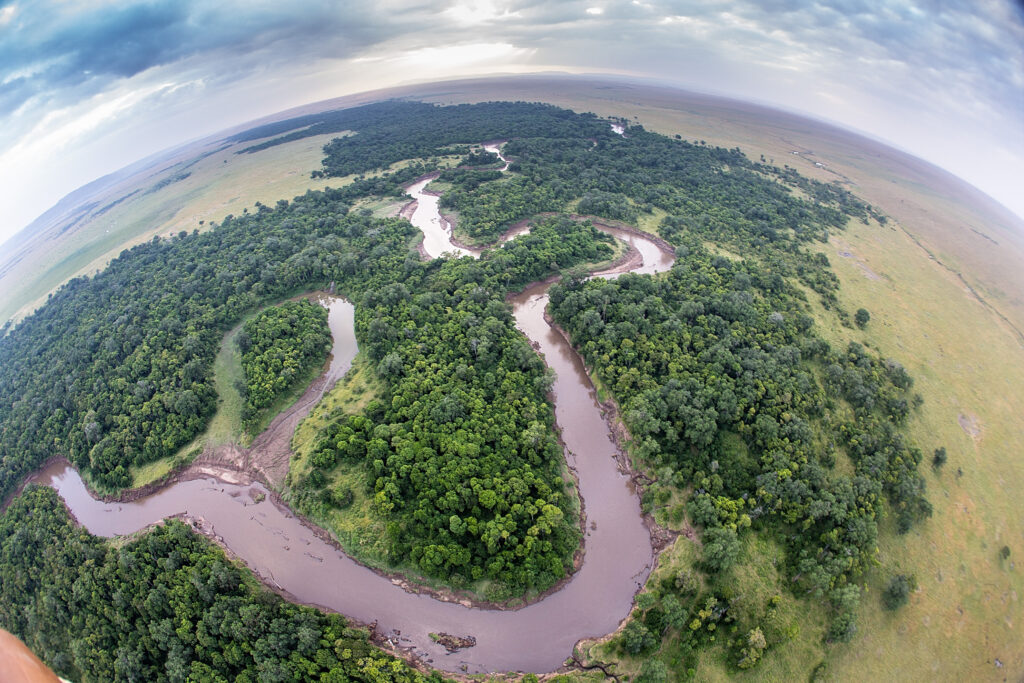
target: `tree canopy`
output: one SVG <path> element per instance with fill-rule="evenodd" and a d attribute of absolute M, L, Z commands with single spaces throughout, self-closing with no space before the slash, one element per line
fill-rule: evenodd
<path fill-rule="evenodd" d="M 327 321 L 327 309 L 303 299 L 267 309 L 245 323 L 237 339 L 242 355 L 241 363 L 244 376 L 244 395 L 246 400 L 242 417 L 248 425 L 256 424 L 275 400 L 308 375 L 311 370 L 322 366 L 331 347 L 331 336 Z"/>
<path fill-rule="evenodd" d="M 829 638 L 844 641 L 855 633 L 860 578 L 874 557 L 880 516 L 891 511 L 901 533 L 930 516 L 918 450 L 906 436 L 905 424 L 920 401 L 903 366 L 855 342 L 834 348 L 816 332 L 808 299 L 814 296 L 848 328 L 871 320 L 866 310 L 851 317 L 837 302 L 839 281 L 818 245 L 850 221 L 885 218 L 839 185 L 804 179 L 794 169 L 753 162 L 739 151 L 663 137 L 634 125 L 621 137 L 599 118 L 538 104 L 498 103 L 444 107 L 412 102 L 387 102 L 269 124 L 232 138 L 254 142 L 248 153 L 310 135 L 349 131 L 326 145 L 321 176 L 347 176 L 348 184 L 227 218 L 207 232 L 158 239 L 125 251 L 100 274 L 72 280 L 0 341 L 0 497 L 51 454 L 66 454 L 98 488 L 112 492 L 130 484 L 129 468 L 173 453 L 205 429 L 215 405 L 211 363 L 224 334 L 254 310 L 332 283 L 356 305 L 356 334 L 386 390 L 359 415 L 333 414 L 311 457 L 313 470 L 294 486 L 299 509 L 343 507 L 347 499 L 324 488 L 327 476 L 341 461 L 362 468 L 395 559 L 458 585 L 486 579 L 496 599 L 550 586 L 565 574 L 580 540 L 574 494 L 565 484 L 543 362 L 515 328 L 505 297 L 531 281 L 610 257 L 606 236 L 563 214 L 569 211 L 646 224 L 676 248 L 677 262 L 668 274 L 589 281 L 572 275 L 551 290 L 551 312 L 621 409 L 634 454 L 655 481 L 644 501 L 681 497 L 703 536 L 702 565 L 711 588 L 672 587 L 639 609 L 620 637 L 624 653 L 648 652 L 667 633 L 686 641 L 687 657 L 727 623 L 738 668 L 752 667 L 781 638 L 769 627 L 771 605 L 757 618 L 736 617 L 740 607 L 714 579 L 737 568 L 748 534 L 763 534 L 786 544 L 786 572 L 793 589 L 825 599 L 834 613 Z M 121 651 L 109 632 L 119 621 L 118 583 L 106 583 L 110 598 L 73 603 L 103 614 L 64 613 L 49 603 L 72 598 L 77 575 L 87 582 L 118 552 L 63 527 L 55 513 L 37 521 L 68 543 L 56 546 L 11 527 L 0 568 L 16 634 L 74 641 L 97 618 L 98 640 L 118 654 L 109 662 L 87 643 L 68 655 L 60 671 L 116 673 Z M 408 222 L 349 211 L 360 198 L 401 195 L 403 184 L 440 169 L 439 156 L 462 155 L 463 160 L 441 176 L 450 186 L 440 202 L 458 213 L 460 230 L 482 243 L 494 240 L 518 220 L 535 219 L 532 232 L 474 259 L 420 260 L 413 247 L 418 233 Z M 322 357 L 322 320 L 284 307 L 259 316 L 246 333 L 253 414 L 279 393 L 289 357 L 307 365 Z M 124 650 L 124 665 L 167 666 L 203 645 L 167 632 L 162 611 L 141 648 Z M 14 570 L 48 571 L 63 546 L 75 549 L 65 562 L 69 594 L 48 595 Z M 181 567 L 175 548 L 197 543 L 180 524 L 150 534 Z M 471 153 L 470 144 L 503 138 L 510 168 L 499 173 L 488 155 Z M 203 609 L 185 615 L 196 621 L 219 609 L 202 595 Z M 31 492 L 23 498 L 45 509 L 47 493 Z M 22 619 L 24 600 L 33 600 L 36 617 Z M 640 675 L 654 681 L 661 671 L 652 665 Z"/>
<path fill-rule="evenodd" d="M 426 676 L 370 644 L 366 631 L 350 627 L 343 617 L 288 603 L 259 585 L 247 569 L 235 565 L 222 551 L 180 521 L 171 521 L 117 547 L 75 526 L 54 490 L 32 485 L 0 517 L 0 625 L 14 633 L 63 677 L 83 681 L 283 681 L 304 680 L 418 683 L 443 680 L 436 673 Z"/>

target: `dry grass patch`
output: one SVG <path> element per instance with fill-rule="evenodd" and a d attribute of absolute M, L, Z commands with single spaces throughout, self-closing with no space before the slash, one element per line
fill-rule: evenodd
<path fill-rule="evenodd" d="M 1020 439 L 1024 422 L 1024 349 L 1013 334 L 963 286 L 961 280 L 930 258 L 902 229 L 853 223 L 838 241 L 823 247 L 842 283 L 838 299 L 848 311 L 865 306 L 873 317 L 864 331 L 840 327 L 830 313 L 817 315 L 824 335 L 837 345 L 855 339 L 904 364 L 915 381 L 914 390 L 924 397 L 924 406 L 909 420 L 910 435 L 923 451 L 934 517 L 902 537 L 894 533 L 890 519 L 883 526 L 878 569 L 870 575 L 857 637 L 851 644 L 835 648 L 826 676 L 835 680 L 920 680 L 924 678 L 979 680 L 1015 680 L 1024 674 L 1024 640 L 1019 636 L 1024 618 L 1024 580 L 1014 561 L 1024 555 L 1024 520 L 1017 497 L 1024 488 L 1024 469 L 1020 464 Z M 915 574 L 919 586 L 907 606 L 894 613 L 883 610 L 879 598 L 887 580 L 895 573 Z M 931 454 L 938 447 L 946 447 L 949 461 L 937 472 L 931 468 Z M 980 432 L 976 438 L 960 425 L 961 415 L 975 416 Z M 857 258 L 839 258 L 837 250 L 852 249 Z M 1005 561 L 998 552 L 1005 544 L 1012 551 Z M 860 263 L 867 265 L 879 278 L 867 277 Z"/>

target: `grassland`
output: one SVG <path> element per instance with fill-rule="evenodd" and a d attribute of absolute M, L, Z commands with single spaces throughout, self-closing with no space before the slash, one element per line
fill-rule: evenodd
<path fill-rule="evenodd" d="M 843 283 L 838 298 L 847 310 L 866 307 L 873 318 L 862 332 L 837 326 L 833 317 L 823 332 L 836 344 L 854 338 L 905 364 L 926 403 L 910 423 L 912 436 L 929 457 L 934 448 L 946 447 L 950 459 L 939 472 L 927 467 L 934 518 L 902 537 L 888 532 L 881 537 L 878 569 L 869 579 L 858 639 L 833 651 L 827 678 L 845 681 L 857 675 L 866 679 L 909 680 L 931 679 L 1015 680 L 1024 675 L 1024 638 L 1020 638 L 1024 576 L 1015 565 L 1024 551 L 1024 516 L 1016 496 L 1024 489 L 1024 470 L 1019 462 L 1024 415 L 1024 349 L 1012 333 L 966 290 L 961 280 L 928 256 L 900 226 L 853 225 L 825 251 Z M 878 598 L 888 577 L 896 573 L 914 573 L 919 586 L 906 607 L 895 613 L 884 611 Z M 976 423 L 981 431 L 972 436 L 960 423 Z M 1010 560 L 1001 560 L 999 550 L 1005 545 L 1011 548 Z"/>
<path fill-rule="evenodd" d="M 206 228 L 229 214 L 240 214 L 253 208 L 257 202 L 272 205 L 282 199 L 288 200 L 311 189 L 342 186 L 351 179 L 311 179 L 311 171 L 321 168 L 322 146 L 336 135 L 312 137 L 250 154 L 235 154 L 236 150 L 251 143 L 230 146 L 198 159 L 187 159 L 145 180 L 139 192 L 104 212 L 101 207 L 72 230 L 47 244 L 0 277 L 0 286 L 6 293 L 0 301 L 0 322 L 10 317 L 19 319 L 46 301 L 47 295 L 72 277 L 92 273 L 102 268 L 124 249 L 160 236 Z"/>
<path fill-rule="evenodd" d="M 367 565 L 385 568 L 388 564 L 384 525 L 372 512 L 372 483 L 365 468 L 358 464 L 339 463 L 328 475 L 328 488 L 348 488 L 353 494 L 353 503 L 344 509 L 332 508 L 323 516 L 312 520 L 329 531 L 348 552 Z M 342 414 L 360 414 L 371 400 L 380 394 L 382 387 L 367 356 L 361 351 L 355 358 L 349 371 L 321 401 L 305 420 L 297 426 L 292 442 L 293 455 L 286 483 L 288 487 L 310 472 L 311 465 L 308 460 L 316 446 L 318 435 L 335 416 Z"/>

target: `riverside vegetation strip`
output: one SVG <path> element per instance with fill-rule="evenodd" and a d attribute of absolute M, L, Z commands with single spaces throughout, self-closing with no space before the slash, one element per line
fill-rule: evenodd
<path fill-rule="evenodd" d="M 470 499 L 462 495 L 461 475 L 474 479 L 479 452 L 459 452 L 468 441 L 454 439 L 459 422 L 477 418 L 476 363 L 519 363 L 519 371 L 543 376 L 543 370 L 519 351 L 507 311 L 486 308 L 516 286 L 595 256 L 600 243 L 585 227 L 553 224 L 546 238 L 517 240 L 483 262 L 419 262 L 407 249 L 411 233 L 406 223 L 348 214 L 351 201 L 372 193 L 398 193 L 401 183 L 431 169 L 431 157 L 482 139 L 509 138 L 510 176 L 460 188 L 462 205 L 482 206 L 481 215 L 463 216 L 462 228 L 481 237 L 541 210 L 559 210 L 575 200 L 608 217 L 628 220 L 661 210 L 661 235 L 682 245 L 697 238 L 728 245 L 738 239 L 753 258 L 746 266 L 750 302 L 740 295 L 721 319 L 728 324 L 765 291 L 780 291 L 788 312 L 801 307 L 790 282 L 809 288 L 844 321 L 827 261 L 801 246 L 840 228 L 852 217 L 867 221 L 873 211 L 841 188 L 805 180 L 791 171 L 749 161 L 738 151 L 696 145 L 630 128 L 626 138 L 614 134 L 598 119 L 544 106 L 505 103 L 445 109 L 410 103 L 385 103 L 338 114 L 356 134 L 328 144 L 324 174 L 361 173 L 419 155 L 423 162 L 397 172 L 227 220 L 213 232 L 149 244 L 127 252 L 96 278 L 75 280 L 1 342 L 3 395 L 20 397 L 1 406 L 4 491 L 54 450 L 65 453 L 97 483 L 112 490 L 127 484 L 127 466 L 164 456 L 196 435 L 213 410 L 209 368 L 220 334 L 247 309 L 294 290 L 334 282 L 357 303 L 360 342 L 381 350 L 376 371 L 386 379 L 393 401 L 367 410 L 377 451 L 362 460 L 374 473 L 375 512 L 387 520 L 395 555 L 417 562 L 423 571 L 444 574 L 465 565 L 470 579 L 492 573 L 507 596 L 551 582 L 565 566 L 572 544 L 536 548 L 539 557 L 562 557 L 530 564 L 513 549 L 528 536 L 514 519 L 508 527 L 483 487 Z M 886 494 L 909 508 L 908 525 L 926 512 L 913 454 L 878 421 L 865 423 L 882 437 L 882 447 L 857 457 L 883 463 L 856 473 L 870 494 L 893 471 L 899 482 L 886 482 Z M 450 298 L 478 321 L 499 323 L 483 337 L 455 336 L 476 347 L 449 349 L 442 335 L 407 347 L 420 325 L 417 314 L 444 321 L 451 307 L 410 303 L 411 296 Z M 848 633 L 859 565 L 831 568 L 827 558 L 812 557 L 839 586 L 820 583 L 838 606 L 834 636 Z M 454 495 L 417 498 L 441 474 L 428 467 L 417 473 L 404 466 L 438 457 L 438 447 L 473 467 L 442 486 Z M 723 520 L 701 517 L 710 535 L 706 547 L 729 557 L 736 531 L 748 525 L 740 512 Z M 415 363 L 430 341 L 456 372 L 462 356 L 471 375 L 450 374 L 422 358 L 427 375 L 402 385 L 407 352 Z M 568 501 L 558 495 L 558 450 L 543 446 L 545 489 L 534 488 L 567 519 Z M 689 458 L 708 459 L 717 431 L 732 431 L 732 424 L 696 420 L 708 434 L 692 440 Z M 465 542 L 451 518 L 476 508 L 496 515 Z M 814 544 L 815 529 L 795 526 L 799 516 L 754 519 L 766 534 L 768 522 Z M 525 444 L 503 442 L 500 429 L 482 445 L 529 458 Z M 857 507 L 857 516 L 870 540 L 876 509 Z M 783 372 L 799 374 L 800 356 L 787 358 Z M 689 407 L 708 418 L 706 407 L 690 391 Z M 703 482 L 686 478 L 686 462 L 677 485 L 684 489 Z M 619 400 L 629 400 L 628 387 L 613 387 Z M 907 466 L 892 470 L 891 449 Z M 521 436 L 525 430 L 513 422 L 506 433 Z M 809 505 L 826 489 L 808 489 Z M 497 458 L 494 473 L 515 462 Z M 651 366 L 649 380 L 659 382 L 658 366 Z M 643 442 L 642 458 L 658 455 Z M 661 635 L 655 619 L 643 627 Z M 553 443 L 548 423 L 541 442 Z M 543 394 L 544 384 L 523 387 Z M 870 368 L 879 361 L 862 355 Z"/>
<path fill-rule="evenodd" d="M 304 299 L 268 309 L 245 323 L 236 341 L 242 353 L 242 367 L 245 380 L 242 393 L 246 400 L 242 416 L 248 428 L 257 425 L 278 398 L 323 364 L 331 345 L 330 332 L 327 323 L 327 309 Z"/>

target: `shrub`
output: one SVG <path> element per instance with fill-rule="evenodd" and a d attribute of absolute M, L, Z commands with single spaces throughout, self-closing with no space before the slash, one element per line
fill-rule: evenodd
<path fill-rule="evenodd" d="M 854 320 L 857 326 L 862 329 L 865 327 L 870 320 L 870 315 L 868 311 L 864 308 L 860 308 L 855 312 Z"/>
<path fill-rule="evenodd" d="M 889 582 L 883 593 L 882 598 L 883 606 L 887 609 L 893 611 L 898 609 L 908 602 L 909 595 L 913 588 L 913 578 L 900 574 L 893 577 Z"/>
<path fill-rule="evenodd" d="M 633 618 L 626 626 L 623 630 L 620 641 L 622 649 L 629 654 L 636 655 L 656 645 L 657 641 L 653 634 L 641 623 Z"/>

